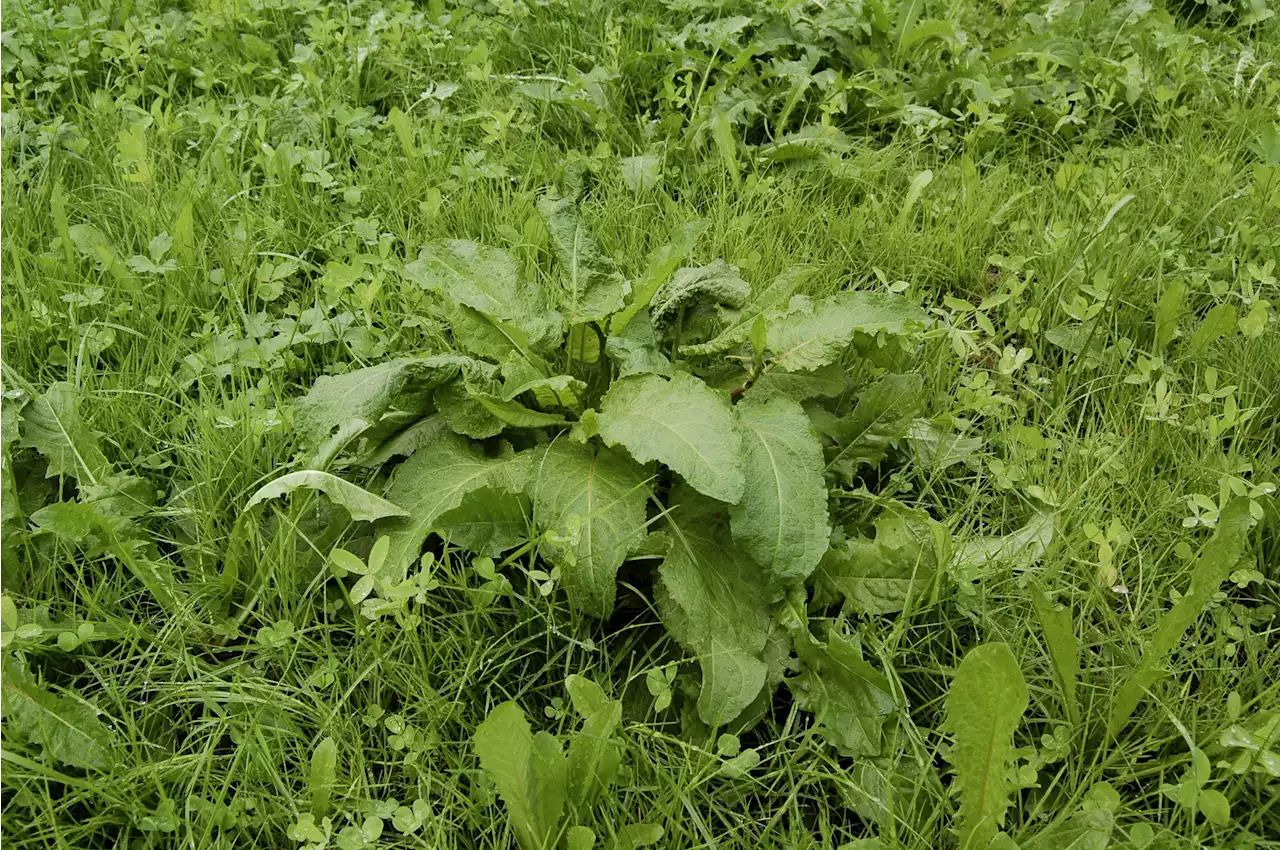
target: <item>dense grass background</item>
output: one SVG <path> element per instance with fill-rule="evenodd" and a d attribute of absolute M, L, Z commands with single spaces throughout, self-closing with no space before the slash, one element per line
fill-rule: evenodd
<path fill-rule="evenodd" d="M 1006 640 L 1021 660 L 1033 700 L 1017 742 L 1037 766 L 1009 819 L 1016 838 L 1077 809 L 1100 781 L 1120 792 L 1114 847 L 1143 846 L 1128 830 L 1149 823 L 1160 847 L 1280 847 L 1277 781 L 1214 768 L 1212 784 L 1232 801 L 1231 823 L 1216 826 L 1161 794 L 1228 725 L 1274 712 L 1280 700 L 1280 520 L 1266 488 L 1280 469 L 1280 71 L 1276 25 L 1261 3 L 1148 9 L 1144 4 L 891 4 L 847 7 L 872 35 L 830 35 L 817 5 L 534 3 L 133 2 L 51 8 L 4 2 L 3 347 L 5 389 L 36 395 L 53 381 L 71 381 L 110 461 L 156 485 L 159 506 L 142 520 L 175 584 L 192 595 L 185 616 L 166 617 L 118 561 L 31 531 L 24 516 L 70 490 L 15 446 L 4 460 L 18 483 L 17 515 L 5 504 L 4 590 L 35 634 L 6 626 L 5 651 L 54 690 L 91 702 L 115 732 L 118 761 L 108 773 L 63 768 L 20 741 L 4 740 L 3 838 L 14 847 L 295 847 L 287 831 L 308 804 L 307 768 L 317 741 L 330 736 L 340 747 L 335 826 L 377 814 L 389 820 L 377 847 L 509 847 L 502 816 L 468 743 L 490 706 L 514 696 L 550 731 L 564 726 L 564 676 L 588 674 L 625 701 L 625 776 L 598 814 L 598 835 L 637 819 L 663 824 L 666 847 L 827 847 L 875 835 L 893 849 L 947 846 L 955 807 L 942 757 L 942 699 L 960 656 L 977 641 Z M 793 264 L 813 265 L 812 292 L 893 286 L 934 311 L 939 323 L 917 355 L 931 417 L 981 441 L 968 461 L 938 471 L 918 462 L 886 473 L 880 491 L 925 508 L 964 538 L 1013 530 L 1042 505 L 1055 510 L 1055 541 L 1034 567 L 956 574 L 940 606 L 862 624 L 867 651 L 898 679 L 910 702 L 883 765 L 837 758 L 783 694 L 743 742 L 763 758 L 746 779 L 722 777 L 714 743 L 681 733 L 680 711 L 653 712 L 644 673 L 684 657 L 659 624 L 640 575 L 608 623 L 580 617 L 512 569 L 513 597 L 485 606 L 470 568 L 447 554 L 415 627 L 358 620 L 318 570 L 322 521 L 299 503 L 256 539 L 246 565 L 261 589 L 253 613 L 231 634 L 201 604 L 216 593 L 230 531 L 250 493 L 297 462 L 290 405 L 320 374 L 398 354 L 442 351 L 447 341 L 397 267 L 426 240 L 451 235 L 507 247 L 534 273 L 546 268 L 533 200 L 574 161 L 591 172 L 590 228 L 628 275 L 682 222 L 710 219 L 695 259 L 726 258 L 759 284 Z M 1250 535 L 1257 576 L 1239 574 L 1187 634 L 1164 679 L 1115 741 L 1103 734 L 1111 699 L 1211 531 L 1212 512 L 1230 492 L 1252 493 L 1264 518 Z M 1069 723 L 1029 601 L 1038 586 L 1070 605 L 1082 653 L 1080 722 Z M 896 770 L 909 804 L 881 824 L 858 805 L 880 768 Z M 392 829 L 390 812 L 421 797 L 429 811 L 415 832 Z M 621 157 L 654 156 L 659 184 L 634 187 Z M 826 126 L 795 160 L 778 153 L 786 133 Z M 65 652 L 52 639 L 86 621 L 96 639 Z M 1158 304 L 1176 286 L 1186 293 L 1161 333 Z M 258 630 L 284 621 L 295 630 L 279 642 Z M 752 16 L 736 34 L 705 23 Z M 394 109 L 409 116 L 403 137 L 388 119 Z M 776 63 L 814 57 L 806 71 Z M 762 45 L 774 31 L 792 48 Z"/>

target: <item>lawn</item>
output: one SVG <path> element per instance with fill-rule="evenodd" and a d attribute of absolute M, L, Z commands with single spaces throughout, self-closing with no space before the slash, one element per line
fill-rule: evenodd
<path fill-rule="evenodd" d="M 752 848 L 1047 850 L 1280 848 L 1280 37 L 1274 0 L 1055 1 L 817 0 L 392 0 L 112 0 L 56 7 L 3 0 L 2 797 L 6 848 Z"/>

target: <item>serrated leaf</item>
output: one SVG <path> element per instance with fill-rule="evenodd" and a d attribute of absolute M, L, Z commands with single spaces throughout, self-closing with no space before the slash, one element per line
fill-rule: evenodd
<path fill-rule="evenodd" d="M 408 517 L 386 521 L 382 529 L 392 539 L 384 571 L 399 576 L 417 559 L 427 534 L 436 529 L 442 516 L 460 505 L 467 494 L 486 486 L 513 493 L 523 490 L 528 467 L 529 455 L 512 453 L 508 447 L 499 456 L 489 456 L 480 448 L 455 435 L 445 435 L 442 439 L 418 450 L 396 469 L 386 493 L 387 498 L 407 509 Z"/>
<path fill-rule="evenodd" d="M 494 557 L 527 541 L 530 526 L 528 501 L 522 495 L 491 487 L 482 487 L 467 494 L 458 507 L 444 513 L 437 522 L 438 531 L 452 544 L 480 555 Z"/>
<path fill-rule="evenodd" d="M 745 398 L 733 408 L 742 438 L 745 485 L 741 500 L 730 509 L 733 541 L 777 580 L 787 581 L 806 578 L 818 564 L 829 545 L 830 532 L 822 450 L 806 414 L 797 402 L 781 397 L 759 399 Z"/>
<path fill-rule="evenodd" d="M 889 374 L 862 391 L 853 411 L 843 418 L 821 417 L 815 420 L 819 430 L 834 443 L 828 451 L 827 469 L 851 477 L 861 465 L 875 466 L 884 459 L 892 442 L 904 438 L 912 421 L 924 404 L 923 379 L 917 374 Z"/>
<path fill-rule="evenodd" d="M 535 521 L 540 528 L 554 530 L 560 538 L 569 538 L 570 520 L 576 525 L 576 539 L 563 543 L 546 543 L 542 552 L 561 569 L 561 583 L 573 605 L 598 617 L 608 617 L 614 606 L 617 572 L 630 550 L 646 534 L 646 504 L 649 496 L 648 475 L 642 467 L 623 454 L 603 448 L 593 451 L 592 447 L 560 439 L 535 454 L 526 488 L 533 500 Z"/>
<path fill-rule="evenodd" d="M 401 358 L 336 376 L 325 376 L 318 379 L 307 394 L 294 405 L 294 428 L 305 445 L 319 445 L 337 428 L 351 422 L 363 422 L 366 428 L 375 424 L 387 411 L 398 410 L 420 413 L 428 409 L 431 390 L 457 377 L 464 368 L 475 362 L 469 358 L 455 355 L 439 355 L 427 358 Z"/>
<path fill-rule="evenodd" d="M 97 435 L 85 425 L 80 415 L 78 393 L 69 382 L 56 382 L 43 394 L 33 399 L 23 408 L 20 446 L 34 448 L 45 457 L 47 464 L 46 477 L 65 476 L 92 484 L 110 472 L 110 465 L 100 450 Z"/>
<path fill-rule="evenodd" d="M 494 708 L 476 730 L 473 743 L 482 768 L 494 784 L 504 804 L 519 846 L 525 850 L 548 850 L 558 831 L 560 818 L 566 798 L 566 779 L 567 763 L 556 740 L 545 732 L 533 735 L 524 713 L 514 701 L 508 701 Z"/>
<path fill-rule="evenodd" d="M 301 470 L 281 476 L 257 490 L 245 505 L 247 511 L 262 503 L 291 493 L 298 489 L 317 490 L 324 493 L 331 501 L 347 509 L 353 519 L 359 521 L 374 521 L 387 517 L 406 516 L 408 511 L 389 501 L 369 492 L 358 486 L 330 473 L 316 470 Z"/>
<path fill-rule="evenodd" d="M 744 484 L 741 443 L 727 399 L 690 374 L 677 372 L 669 379 L 654 375 L 631 376 L 615 382 L 603 399 L 598 419 L 600 435 L 609 446 L 623 445 L 638 462 L 660 461 L 682 476 L 695 489 L 722 502 L 735 503 L 742 497 Z"/>
<path fill-rule="evenodd" d="M 886 614 L 900 612 L 912 600 L 918 601 L 927 594 L 934 581 L 939 567 L 948 561 L 950 540 L 947 530 L 922 511 L 899 506 L 888 506 L 875 520 L 876 535 L 874 540 L 853 538 L 827 552 L 819 569 L 819 577 L 840 592 L 854 609 L 867 614 Z"/>
<path fill-rule="evenodd" d="M 1192 625 L 1246 551 L 1248 531 L 1251 525 L 1250 500 L 1246 497 L 1238 497 L 1231 500 L 1221 512 L 1214 534 L 1196 560 L 1187 592 L 1158 620 L 1154 634 L 1137 668 L 1121 688 L 1114 701 L 1107 729 L 1113 737 L 1123 729 L 1146 691 L 1164 675 L 1163 664 L 1166 657 L 1178 645 L 1187 629 Z"/>
<path fill-rule="evenodd" d="M 537 208 L 547 227 L 553 252 L 557 261 L 564 289 L 561 304 L 571 325 L 602 320 L 622 308 L 626 288 L 624 279 L 615 269 L 613 261 L 602 253 L 583 222 L 576 191 L 564 196 L 553 190 L 537 200 Z"/>
<path fill-rule="evenodd" d="M 708 265 L 682 268 L 676 271 L 669 281 L 662 285 L 655 294 L 650 305 L 650 314 L 653 324 L 660 327 L 671 324 L 680 311 L 699 303 L 709 303 L 731 308 L 740 308 L 750 295 L 750 285 L 740 277 L 738 267 L 727 263 L 722 259 L 717 259 Z"/>
<path fill-rule="evenodd" d="M 756 699 L 765 684 L 769 667 L 763 657 L 772 626 L 767 607 L 779 595 L 769 588 L 760 567 L 732 543 L 717 504 L 682 486 L 673 492 L 668 525 L 672 542 L 659 571 L 658 601 L 663 620 L 676 640 L 699 657 L 703 681 L 697 705 L 699 717 L 710 726 L 721 726 L 737 717 Z"/>
<path fill-rule="evenodd" d="M 641 374 L 655 374 L 669 377 L 674 372 L 671 363 L 661 351 L 648 311 L 640 310 L 621 332 L 609 336 L 606 342 L 606 354 L 617 369 L 619 378 Z"/>
<path fill-rule="evenodd" d="M 773 353 L 772 367 L 786 371 L 810 371 L 836 361 L 848 347 L 857 333 L 873 335 L 880 333 L 902 334 L 915 327 L 924 327 L 928 319 L 923 310 L 900 296 L 877 292 L 847 291 L 823 299 L 816 303 L 804 296 L 793 297 L 787 309 L 766 315 L 768 349 Z"/>
<path fill-rule="evenodd" d="M 621 747 L 613 737 L 622 720 L 622 703 L 608 698 L 602 689 L 594 682 L 582 676 L 571 675 L 566 678 L 566 687 L 575 711 L 583 718 L 583 728 L 573 736 L 568 749 L 568 788 L 570 805 L 583 817 L 613 782 L 621 762 Z"/>
<path fill-rule="evenodd" d="M 798 705 L 815 714 L 815 723 L 827 741 L 837 748 L 841 755 L 857 758 L 880 755 L 884 723 L 897 707 L 887 678 L 863 658 L 861 645 L 857 638 L 846 637 L 830 629 L 825 646 L 813 641 L 806 628 L 796 641 L 796 651 L 801 663 L 800 674 L 786 681 Z"/>
<path fill-rule="evenodd" d="M 10 657 L 4 660 L 2 680 L 4 731 L 6 738 L 40 746 L 46 757 L 73 767 L 108 771 L 113 763 L 111 730 L 99 719 L 95 711 L 85 703 L 68 696 L 59 696 L 41 687 L 18 658 Z"/>
<path fill-rule="evenodd" d="M 1007 773 L 1015 756 L 1012 738 L 1028 705 L 1028 691 L 1017 661 L 1006 644 L 993 643 L 979 646 L 969 651 L 962 662 L 947 694 L 945 727 L 955 738 L 948 757 L 954 768 L 961 801 L 959 813 L 959 845 L 964 848 L 984 848 L 990 842 L 1003 822 L 1012 789 Z"/>
<path fill-rule="evenodd" d="M 712 339 L 705 343 L 683 346 L 680 352 L 686 356 L 706 356 L 727 351 L 747 341 L 757 320 L 786 304 L 800 284 L 812 276 L 815 269 L 797 266 L 786 269 L 763 288 L 755 289 L 742 309 L 733 314 L 724 328 Z"/>

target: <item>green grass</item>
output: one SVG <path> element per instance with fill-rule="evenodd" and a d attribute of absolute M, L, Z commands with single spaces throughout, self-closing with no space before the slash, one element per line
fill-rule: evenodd
<path fill-rule="evenodd" d="M 77 491 L 7 433 L 3 590 L 35 632 L 5 624 L 5 662 L 27 665 L 50 690 L 91 703 L 111 730 L 116 761 L 108 771 L 64 765 L 5 729 L 2 830 L 12 847 L 298 847 L 286 832 L 310 806 L 309 761 L 322 738 L 338 743 L 333 832 L 378 813 L 388 821 L 377 847 L 513 847 L 470 740 L 493 705 L 515 698 L 537 728 L 567 733 L 565 676 L 588 675 L 624 704 L 622 777 L 595 814 L 600 846 L 617 826 L 643 820 L 664 826 L 663 847 L 827 848 L 877 834 L 886 848 L 956 847 L 943 704 L 960 658 L 978 642 L 1008 642 L 1029 685 L 1030 705 L 1014 742 L 1042 752 L 1055 729 L 1069 742 L 1016 797 L 1004 828 L 1026 846 L 1042 826 L 1073 814 L 1104 781 L 1120 794 L 1110 847 L 1131 847 L 1130 828 L 1150 823 L 1161 848 L 1280 848 L 1280 789 L 1275 778 L 1220 768 L 1219 734 L 1280 706 L 1280 513 L 1264 486 L 1280 476 L 1280 148 L 1280 80 L 1275 23 L 1171 16 L 1166 31 L 1178 37 L 1134 104 L 1088 110 L 1083 128 L 1054 131 L 1053 99 L 1011 114 L 1004 130 L 970 121 L 930 130 L 882 111 L 835 113 L 848 145 L 790 167 L 764 157 L 782 101 L 763 70 L 744 70 L 734 84 L 759 96 L 765 120 L 732 124 L 732 154 L 716 146 L 708 117 L 661 94 L 683 59 L 666 33 L 717 13 L 642 3 L 501 4 L 465 14 L 403 4 L 109 3 L 80 15 L 4 3 L 3 387 L 35 397 L 56 381 L 70 381 L 110 463 L 155 485 L 157 502 L 138 522 L 185 607 L 168 616 L 119 559 L 34 530 L 29 514 Z M 461 554 L 442 551 L 433 590 L 410 625 L 354 616 L 323 560 L 355 531 L 329 528 L 323 502 L 278 503 L 239 551 L 240 580 L 257 589 L 239 633 L 229 635 L 215 611 L 239 516 L 254 490 L 302 462 L 291 427 L 292 404 L 323 374 L 400 355 L 446 351 L 449 337 L 396 267 L 432 238 L 459 237 L 507 248 L 537 277 L 549 268 L 534 201 L 575 160 L 593 175 L 584 215 L 603 249 L 632 278 L 675 228 L 700 216 L 710 221 L 693 260 L 727 259 L 758 285 L 792 265 L 812 265 L 811 294 L 892 286 L 937 318 L 910 364 L 925 379 L 925 417 L 955 424 L 982 445 L 968 461 L 940 470 L 910 462 L 867 478 L 874 492 L 924 508 L 964 541 L 1015 530 L 1041 506 L 1054 511 L 1053 544 L 1033 565 L 953 571 L 937 604 L 897 616 L 857 618 L 867 656 L 892 675 L 904 698 L 889 745 L 910 803 L 883 824 L 858 812 L 870 765 L 836 755 L 782 688 L 763 721 L 740 736 L 762 759 L 744 780 L 723 777 L 715 743 L 686 718 L 692 698 L 656 714 L 644 678 L 652 667 L 692 660 L 663 630 L 643 567 L 623 567 L 617 611 L 605 622 L 571 611 L 562 594 L 539 595 L 525 557 L 508 566 L 513 594 L 488 605 Z M 1186 526 L 1195 493 L 1221 506 L 1230 485 L 1251 493 L 1263 518 L 1249 533 L 1249 558 L 1192 627 L 1121 735 L 1105 734 L 1113 699 L 1212 530 Z M 1080 651 L 1079 722 L 1071 724 L 1030 599 L 1041 588 L 1069 606 Z M 1231 801 L 1230 822 L 1216 825 L 1161 793 L 1191 766 L 1193 745 L 1212 755 L 1212 786 Z M 598 65 L 612 70 L 602 106 L 520 96 L 508 75 L 567 77 Z M 976 41 L 1038 10 L 1015 2 L 997 17 L 931 3 L 924 17 L 965 21 Z M 662 186 L 636 192 L 618 161 L 649 150 L 662 159 Z M 1157 352 L 1158 303 L 1175 283 L 1187 287 L 1171 340 Z M 1211 307 L 1228 304 L 1242 317 L 1261 302 L 1261 326 L 1201 332 Z M 161 274 L 124 265 L 167 232 L 175 267 Z M 918 84 L 951 61 L 924 45 L 898 68 Z M 422 797 L 431 813 L 412 835 L 392 828 L 390 810 Z M 362 283 L 344 288 L 325 264 L 372 254 Z M 297 261 L 276 298 L 257 278 L 262 262 Z M 817 124 L 826 94 L 802 98 L 788 129 Z M 394 107 L 410 113 L 415 134 L 409 153 L 384 119 Z M 104 234 L 109 253 L 94 256 L 69 228 L 89 224 Z M 1218 435 L 1203 432 L 1227 404 L 1253 413 Z M 95 640 L 63 652 L 56 634 L 92 622 Z M 715 89 L 726 59 L 698 55 L 702 87 Z M 295 631 L 274 648 L 258 630 L 286 620 Z M 1159 378 L 1177 398 L 1164 416 L 1154 409 Z M 435 81 L 460 84 L 444 101 L 419 96 Z M 865 524 L 875 503 L 851 500 L 846 519 Z M 843 79 L 896 92 L 889 73 Z M 142 126 L 146 152 L 130 158 L 128 132 Z M 908 203 L 914 178 L 928 169 L 933 179 Z M 328 157 L 326 179 L 304 157 Z M 1097 543 L 1112 528 L 1110 563 Z"/>

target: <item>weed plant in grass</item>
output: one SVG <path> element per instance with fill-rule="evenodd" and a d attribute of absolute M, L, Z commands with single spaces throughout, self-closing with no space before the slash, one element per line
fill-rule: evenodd
<path fill-rule="evenodd" d="M 1280 848 L 1280 504 L 1280 63 L 1270 0 L 1199 3 L 668 2 L 116 3 L 46 7 L 4 0 L 3 68 L 3 575 L 3 840 L 14 847 L 533 848 Z"/>

